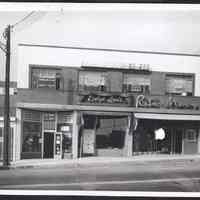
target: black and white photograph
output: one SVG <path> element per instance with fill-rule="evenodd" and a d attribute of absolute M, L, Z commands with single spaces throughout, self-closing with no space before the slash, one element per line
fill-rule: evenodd
<path fill-rule="evenodd" d="M 122 4 L 46 4 L 39 7 L 34 4 L 18 4 L 14 6 L 0 3 L 0 190 L 19 190 L 28 191 L 32 190 L 85 192 L 89 191 L 120 192 L 158 192 L 191 193 L 200 194 L 200 146 L 200 5 Z"/>

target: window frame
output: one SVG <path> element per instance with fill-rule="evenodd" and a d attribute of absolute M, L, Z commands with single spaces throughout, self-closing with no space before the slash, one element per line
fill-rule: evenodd
<path fill-rule="evenodd" d="M 197 139 L 198 135 L 198 130 L 194 128 L 187 128 L 189 129 L 185 129 L 185 140 L 188 142 L 197 142 L 197 141 L 198 137 Z M 193 134 L 193 138 L 192 139 L 188 137 L 190 132 L 191 133 Z"/>
<path fill-rule="evenodd" d="M 140 76 L 140 77 L 144 75 L 149 77 L 150 81 L 149 89 L 149 93 L 147 94 L 151 94 L 151 91 L 152 87 L 151 89 L 152 82 L 151 75 L 148 73 L 149 74 L 145 73 L 130 73 L 127 71 L 125 72 L 123 72 L 123 76 L 122 89 L 123 94 L 124 93 L 139 94 L 146 94 L 144 92 L 140 92 L 132 91 L 128 92 L 130 91 L 126 91 L 124 90 L 125 76 L 127 75 L 131 75 Z"/>
<path fill-rule="evenodd" d="M 49 70 L 47 69 L 51 70 L 60 71 L 61 76 L 61 80 L 63 78 L 62 75 L 62 68 L 58 66 L 44 65 L 35 65 L 31 64 L 30 66 L 29 64 L 29 88 L 32 89 L 42 89 L 37 87 L 35 88 L 33 87 L 32 78 L 33 70 L 36 69 L 44 69 Z M 61 87 L 57 89 L 56 88 L 44 87 L 46 89 L 61 90 Z"/>
<path fill-rule="evenodd" d="M 90 70 L 85 69 L 82 69 L 78 70 L 78 91 L 81 92 L 106 92 L 104 93 L 109 92 L 108 78 L 107 75 L 108 77 L 108 72 L 109 71 L 100 69 L 98 70 L 94 70 L 88 69 Z M 85 90 L 81 90 L 80 87 L 80 76 L 81 72 L 90 73 L 101 73 L 99 74 L 104 73 L 105 75 L 105 90 L 103 91 L 97 90 L 93 91 L 95 90 L 87 90 L 89 89 Z"/>
<path fill-rule="evenodd" d="M 40 151 L 34 152 L 27 151 L 23 151 L 24 139 L 24 123 L 28 122 L 29 123 L 36 123 L 40 124 L 40 140 L 43 136 L 42 135 L 42 113 L 39 111 L 27 110 L 23 110 L 21 114 L 22 119 L 21 122 L 22 129 L 21 129 L 21 158 L 23 159 L 24 159 L 26 158 L 22 158 L 23 157 L 22 155 L 35 154 L 42 155 L 42 143 L 39 142 L 40 146 Z M 25 119 L 24 114 L 25 116 L 25 112 L 27 112 L 38 113 L 40 116 L 39 120 L 33 120 Z"/>
<path fill-rule="evenodd" d="M 165 82 L 165 95 L 181 96 L 182 96 L 181 94 L 173 93 L 168 93 L 166 90 L 167 90 L 166 86 L 166 82 L 167 76 L 177 78 L 175 77 L 180 77 L 191 78 L 192 80 L 192 92 L 191 96 L 194 96 L 195 88 L 195 74 L 193 73 L 179 73 L 169 72 L 165 74 L 165 80 L 164 80 Z"/>

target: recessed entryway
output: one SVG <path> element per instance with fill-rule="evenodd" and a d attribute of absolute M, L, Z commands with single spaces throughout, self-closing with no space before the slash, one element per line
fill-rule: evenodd
<path fill-rule="evenodd" d="M 44 151 L 43 158 L 53 158 L 54 156 L 54 133 L 52 132 L 44 132 Z"/>

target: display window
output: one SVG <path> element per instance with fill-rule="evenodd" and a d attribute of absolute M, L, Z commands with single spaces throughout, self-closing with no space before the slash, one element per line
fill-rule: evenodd
<path fill-rule="evenodd" d="M 186 129 L 185 132 L 185 139 L 188 141 L 192 142 L 196 142 L 197 140 L 197 130 L 193 129 Z"/>
<path fill-rule="evenodd" d="M 166 89 L 166 94 L 181 95 L 188 96 L 192 96 L 193 94 L 193 90 L 194 80 L 193 76 L 174 75 L 172 73 L 172 75 L 170 74 L 171 75 L 166 75 L 165 81 Z"/>
<path fill-rule="evenodd" d="M 62 158 L 71 158 L 72 154 L 72 125 L 67 123 L 60 123 L 59 125 L 58 123 L 57 131 L 62 133 Z"/>
<path fill-rule="evenodd" d="M 41 124 L 37 122 L 23 122 L 23 141 L 22 152 L 41 152 L 41 146 L 40 142 L 41 134 Z"/>
<path fill-rule="evenodd" d="M 82 91 L 104 91 L 104 93 L 107 89 L 106 80 L 107 80 L 106 76 L 106 72 L 98 72 L 84 71 L 80 71 L 79 74 L 79 90 Z"/>
<path fill-rule="evenodd" d="M 46 68 L 36 67 L 32 67 L 31 70 L 31 87 L 34 88 L 51 88 L 59 90 L 61 87 L 61 70 L 59 69 Z"/>
<path fill-rule="evenodd" d="M 123 91 L 126 92 L 132 92 L 136 93 L 149 94 L 150 92 L 151 80 L 149 75 L 135 74 L 124 74 L 123 85 Z"/>
<path fill-rule="evenodd" d="M 36 158 L 41 157 L 41 149 L 42 141 L 41 143 L 42 133 L 42 128 L 41 117 L 41 113 L 36 111 L 25 111 L 23 112 L 22 133 L 22 158 Z"/>

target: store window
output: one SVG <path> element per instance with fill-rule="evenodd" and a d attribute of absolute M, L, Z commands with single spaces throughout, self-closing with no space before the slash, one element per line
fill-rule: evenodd
<path fill-rule="evenodd" d="M 82 91 L 105 91 L 107 90 L 106 79 L 106 73 L 104 72 L 98 72 L 84 71 L 80 71 L 79 74 L 79 90 Z"/>
<path fill-rule="evenodd" d="M 36 111 L 24 111 L 23 114 L 23 122 L 22 145 L 22 158 L 40 158 L 41 156 L 41 152 L 42 136 L 41 131 L 42 127 L 41 120 L 41 113 Z"/>
<path fill-rule="evenodd" d="M 166 75 L 165 81 L 166 85 L 166 94 L 180 95 L 187 96 L 192 96 L 193 94 L 193 86 L 194 80 L 193 76 L 187 75 L 189 76 L 183 75 L 173 75 L 169 74 L 171 75 Z"/>
<path fill-rule="evenodd" d="M 126 92 L 132 92 L 136 93 L 149 94 L 150 92 L 151 80 L 149 75 L 133 74 L 124 74 L 123 85 L 123 91 Z"/>
<path fill-rule="evenodd" d="M 32 67 L 31 70 L 31 88 L 50 88 L 57 89 L 57 90 L 61 89 L 61 79 L 62 79 L 61 75 L 61 71 L 60 69 L 44 68 L 36 67 Z"/>
<path fill-rule="evenodd" d="M 124 146 L 125 135 L 125 131 L 127 126 L 127 119 L 125 118 L 112 118 L 108 119 L 100 119 L 99 122 L 99 126 L 96 131 L 96 148 L 99 149 L 122 149 Z"/>
<path fill-rule="evenodd" d="M 185 135 L 185 139 L 190 142 L 196 142 L 197 138 L 197 131 L 194 129 L 186 129 Z"/>
<path fill-rule="evenodd" d="M 73 124 L 72 117 L 72 113 L 70 112 L 59 112 L 58 114 L 58 118 L 57 131 L 62 133 L 62 158 L 71 158 L 72 156 L 72 122 Z"/>

